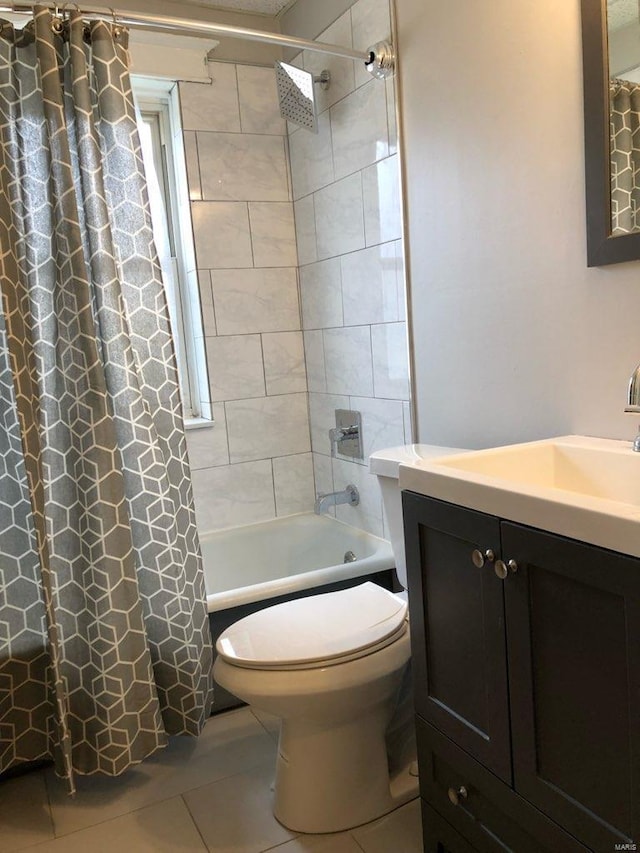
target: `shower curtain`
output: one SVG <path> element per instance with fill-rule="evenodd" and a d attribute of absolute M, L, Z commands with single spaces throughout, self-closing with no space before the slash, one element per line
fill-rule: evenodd
<path fill-rule="evenodd" d="M 0 773 L 19 763 L 53 758 L 73 789 L 73 772 L 117 775 L 166 744 L 168 735 L 199 734 L 210 709 L 211 655 L 202 567 L 195 524 L 175 360 L 165 297 L 151 230 L 148 202 L 128 72 L 126 30 L 100 21 L 87 24 L 75 11 L 64 21 L 38 6 L 33 21 L 22 33 L 4 21 L 0 35 L 0 490 Z"/>
<path fill-rule="evenodd" d="M 614 236 L 640 231 L 640 85 L 628 81 L 613 79 L 610 83 L 610 118 L 611 164 L 612 232 Z"/>

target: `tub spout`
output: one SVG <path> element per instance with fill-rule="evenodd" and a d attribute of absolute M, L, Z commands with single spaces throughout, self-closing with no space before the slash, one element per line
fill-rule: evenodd
<path fill-rule="evenodd" d="M 359 503 L 359 493 L 357 489 L 353 484 L 349 484 L 343 491 L 338 491 L 330 493 L 320 494 L 316 498 L 314 506 L 314 512 L 319 515 L 331 506 L 342 504 L 348 504 L 356 507 Z"/>

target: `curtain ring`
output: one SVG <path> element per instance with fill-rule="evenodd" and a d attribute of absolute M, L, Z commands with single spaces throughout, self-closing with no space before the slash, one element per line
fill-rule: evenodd
<path fill-rule="evenodd" d="M 121 36 L 122 32 L 122 28 L 117 21 L 116 12 L 113 7 L 108 7 L 111 12 L 112 16 L 112 30 L 113 38 L 117 39 Z"/>
<path fill-rule="evenodd" d="M 64 26 L 64 22 L 60 14 L 60 10 L 58 4 L 56 3 L 53 11 L 50 25 L 52 32 L 59 35 L 63 32 Z"/>

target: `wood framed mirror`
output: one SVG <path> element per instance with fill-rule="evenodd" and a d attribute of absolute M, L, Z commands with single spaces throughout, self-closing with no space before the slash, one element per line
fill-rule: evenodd
<path fill-rule="evenodd" d="M 640 119 L 640 15 L 637 2 L 630 0 L 581 0 L 584 93 L 587 245 L 587 266 L 598 266 L 640 259 L 640 124 L 634 134 L 635 123 Z M 629 114 L 615 119 L 631 125 L 613 130 L 613 99 L 621 89 L 623 96 L 638 97 Z M 637 161 L 632 150 L 622 153 L 612 143 L 612 138 L 623 139 L 633 148 L 637 145 Z M 615 65 L 609 60 L 614 44 L 618 52 Z M 618 188 L 625 171 L 626 189 Z M 622 35 L 626 40 L 623 56 Z"/>

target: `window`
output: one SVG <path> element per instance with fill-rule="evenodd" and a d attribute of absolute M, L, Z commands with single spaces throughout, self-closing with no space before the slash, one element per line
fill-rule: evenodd
<path fill-rule="evenodd" d="M 190 215 L 179 112 L 174 97 L 175 82 L 133 76 L 132 80 L 138 115 L 138 125 L 148 186 L 154 236 L 168 299 L 186 425 L 195 425 L 200 420 L 211 419 L 209 395 L 200 393 L 199 388 L 207 386 L 206 362 Z"/>

